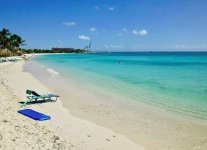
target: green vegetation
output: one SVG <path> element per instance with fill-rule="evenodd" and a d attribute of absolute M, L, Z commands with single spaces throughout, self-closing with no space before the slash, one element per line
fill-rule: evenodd
<path fill-rule="evenodd" d="M 26 53 L 28 54 L 33 53 L 87 53 L 91 51 L 83 49 L 65 48 L 53 48 L 52 50 L 40 49 L 21 49 L 20 46 L 25 45 L 25 40 L 21 39 L 23 38 L 19 36 L 20 35 L 9 33 L 11 32 L 7 29 L 3 28 L 0 32 L 0 57 L 2 57 L 17 56 L 22 55 Z"/>
<path fill-rule="evenodd" d="M 25 42 L 19 35 L 10 33 L 8 29 L 3 28 L 0 32 L 0 56 L 6 57 L 8 56 L 12 56 L 20 54 L 21 56 L 21 51 L 19 51 L 20 46 L 25 44 L 23 43 Z"/>
<path fill-rule="evenodd" d="M 80 49 L 54 49 L 50 50 L 44 49 L 21 49 L 23 52 L 28 54 L 33 53 L 88 53 L 89 51 L 88 50 Z"/>

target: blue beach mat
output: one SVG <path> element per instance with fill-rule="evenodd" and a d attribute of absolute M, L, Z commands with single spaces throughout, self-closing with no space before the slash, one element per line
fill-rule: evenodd
<path fill-rule="evenodd" d="M 38 112 L 31 109 L 23 109 L 25 110 L 20 110 L 17 112 L 26 116 L 35 120 L 43 121 L 46 120 L 50 120 L 51 118 L 51 117 L 44 114 Z"/>

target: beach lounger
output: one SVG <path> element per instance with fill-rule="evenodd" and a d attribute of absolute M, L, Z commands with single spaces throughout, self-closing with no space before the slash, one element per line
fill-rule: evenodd
<path fill-rule="evenodd" d="M 27 103 L 34 101 L 42 100 L 47 101 L 45 100 L 49 101 L 52 101 L 53 102 L 57 100 L 59 96 L 54 94 L 47 94 L 41 95 L 37 93 L 34 91 L 30 90 L 26 90 L 26 94 L 28 94 L 27 98 L 29 99 L 25 101 L 21 106 L 23 106 L 27 105 Z"/>
<path fill-rule="evenodd" d="M 5 58 L 0 58 L 0 63 L 2 63 L 6 62 Z"/>
<path fill-rule="evenodd" d="M 18 113 L 19 113 L 26 116 L 35 120 L 43 121 L 46 120 L 50 120 L 51 118 L 51 117 L 44 114 L 38 112 L 31 109 L 26 109 L 22 110 L 19 110 Z"/>

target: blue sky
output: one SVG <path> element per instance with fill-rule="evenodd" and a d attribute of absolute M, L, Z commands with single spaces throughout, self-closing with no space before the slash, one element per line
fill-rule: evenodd
<path fill-rule="evenodd" d="M 92 40 L 92 49 L 104 51 L 160 51 L 195 50 L 200 51 L 207 50 L 207 0 L 17 0 L 0 0 L 0 28 L 8 28 L 10 32 L 19 34 L 21 36 L 26 40 L 26 44 L 25 48 L 42 48 L 49 49 L 52 47 L 67 47 L 82 48 Z"/>

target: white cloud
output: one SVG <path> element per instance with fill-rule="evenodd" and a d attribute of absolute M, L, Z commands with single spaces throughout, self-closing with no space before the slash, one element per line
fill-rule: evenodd
<path fill-rule="evenodd" d="M 135 34 L 139 34 L 139 32 L 135 30 L 133 30 L 132 33 Z"/>
<path fill-rule="evenodd" d="M 77 24 L 74 22 L 64 22 L 63 25 L 70 26 L 75 26 Z"/>
<path fill-rule="evenodd" d="M 135 30 L 132 31 L 133 34 L 143 36 L 148 34 L 147 30 L 143 29 L 139 31 Z"/>
<path fill-rule="evenodd" d="M 124 31 L 127 31 L 127 29 L 125 28 L 121 29 Z"/>
<path fill-rule="evenodd" d="M 115 7 L 111 6 L 106 8 L 108 8 L 108 10 L 112 11 L 116 8 Z"/>
<path fill-rule="evenodd" d="M 97 30 L 97 29 L 93 27 L 93 28 L 88 29 L 92 32 L 96 32 Z"/>
<path fill-rule="evenodd" d="M 90 37 L 84 35 L 80 35 L 77 37 L 81 40 L 90 40 Z"/>
<path fill-rule="evenodd" d="M 143 29 L 139 31 L 139 34 L 142 35 L 147 35 L 149 33 L 144 29 Z"/>

